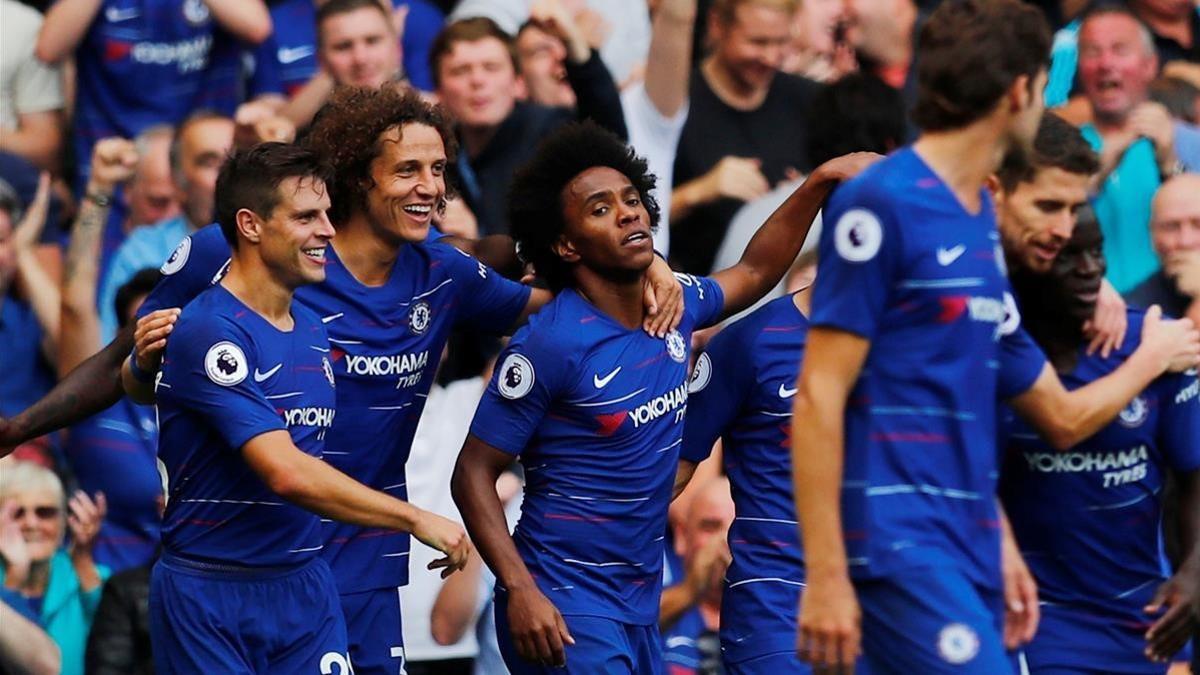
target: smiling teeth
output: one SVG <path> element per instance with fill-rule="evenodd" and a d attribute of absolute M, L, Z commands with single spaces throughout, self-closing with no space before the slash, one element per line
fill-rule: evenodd
<path fill-rule="evenodd" d="M 325 248 L 320 248 L 301 249 L 305 255 L 315 259 L 323 259 L 325 256 Z"/>
<path fill-rule="evenodd" d="M 403 207 L 403 210 L 410 213 L 421 215 L 425 215 L 431 212 L 431 206 L 427 205 L 411 205 Z"/>

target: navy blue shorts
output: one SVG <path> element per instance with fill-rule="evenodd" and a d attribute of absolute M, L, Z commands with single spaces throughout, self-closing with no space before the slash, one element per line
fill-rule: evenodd
<path fill-rule="evenodd" d="M 341 595 L 340 600 L 346 623 L 349 643 L 349 652 L 356 675 L 404 675 L 405 669 L 400 594 L 398 588 L 387 588 Z"/>
<path fill-rule="evenodd" d="M 1150 661 L 1143 654 L 1146 644 L 1144 635 L 1150 623 L 1148 616 L 1144 622 L 1123 622 L 1115 618 L 1101 616 L 1077 607 L 1046 605 L 1041 606 L 1041 618 L 1035 638 L 1023 650 L 1023 657 L 1030 673 L 1036 675 L 1043 673 L 1074 673 L 1078 675 L 1094 673 L 1165 674 L 1169 665 Z M 1187 657 L 1181 655 L 1178 659 L 1183 660 Z"/>
<path fill-rule="evenodd" d="M 855 581 L 855 586 L 862 611 L 863 659 L 872 675 L 923 673 L 931 675 L 945 673 L 979 675 L 1013 675 L 1011 661 L 1003 646 L 1003 598 L 1000 592 L 978 587 L 953 568 L 911 570 L 885 578 Z"/>
<path fill-rule="evenodd" d="M 507 594 L 498 591 L 495 596 L 495 617 L 497 640 L 506 665 L 512 675 L 661 675 L 665 672 L 660 633 L 656 625 L 644 625 L 628 624 L 601 617 L 573 615 L 563 616 L 568 629 L 575 641 L 575 645 L 565 645 L 566 668 L 557 668 L 542 666 L 526 661 L 519 655 L 508 629 L 507 610 Z"/>
<path fill-rule="evenodd" d="M 234 675 L 277 673 L 310 673 L 314 675 L 350 675 L 345 625 L 333 578 L 326 563 L 318 557 L 295 568 L 262 570 L 206 565 L 164 556 L 152 569 L 149 604 L 151 640 L 156 673 L 160 675 L 214 673 Z"/>
<path fill-rule="evenodd" d="M 724 663 L 726 675 L 811 675 L 812 669 L 808 664 L 800 660 L 795 650 L 788 652 L 782 652 L 765 655 L 745 660 L 738 663 Z M 856 670 L 856 675 L 861 671 Z"/>

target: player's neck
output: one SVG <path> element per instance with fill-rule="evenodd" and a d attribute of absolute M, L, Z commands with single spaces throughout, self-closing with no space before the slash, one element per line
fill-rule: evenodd
<path fill-rule="evenodd" d="M 1019 268 L 1014 268 L 1011 280 L 1025 327 L 1033 338 L 1042 348 L 1056 371 L 1063 373 L 1072 371 L 1077 363 L 1078 347 L 1084 336 L 1080 324 L 1064 318 L 1067 314 L 1062 307 L 1058 307 L 1053 295 L 1047 292 L 1048 279 Z"/>
<path fill-rule="evenodd" d="M 1002 141 L 1002 130 L 990 116 L 962 128 L 949 131 L 923 132 L 913 146 L 914 150 L 953 193 L 965 210 L 976 215 L 982 207 L 980 193 L 987 179 L 998 167 L 1007 147 Z"/>
<path fill-rule="evenodd" d="M 645 314 L 643 295 L 644 280 L 640 276 L 626 281 L 620 281 L 606 278 L 581 265 L 577 265 L 575 273 L 575 290 L 585 299 L 599 310 L 630 330 L 641 327 Z"/>
<path fill-rule="evenodd" d="M 332 245 L 338 258 L 347 271 L 358 281 L 368 287 L 384 286 L 390 277 L 400 249 L 394 242 L 386 241 L 380 238 L 364 213 L 357 211 L 338 227 L 338 233 Z"/>
<path fill-rule="evenodd" d="M 293 326 L 291 307 L 294 290 L 273 277 L 262 261 L 247 255 L 240 256 L 235 253 L 227 273 L 220 283 L 229 292 L 245 305 L 281 331 L 290 331 Z"/>

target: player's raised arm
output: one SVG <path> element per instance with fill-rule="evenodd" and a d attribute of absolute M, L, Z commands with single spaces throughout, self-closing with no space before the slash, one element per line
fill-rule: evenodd
<path fill-rule="evenodd" d="M 1034 426 L 1053 447 L 1064 450 L 1089 437 L 1111 421 L 1130 400 L 1164 372 L 1194 367 L 1200 357 L 1200 335 L 1188 320 L 1163 321 L 1161 317 L 1161 309 L 1156 306 L 1148 310 L 1143 324 L 1141 344 L 1125 363 L 1109 375 L 1070 392 L 1065 389 L 1052 366 L 1046 363 L 1030 388 L 1010 399 L 1010 403 L 1017 412 Z M 1010 361 L 1011 349 L 1007 342 L 1017 339 L 1016 335 L 1007 337 L 1004 353 L 1005 364 Z M 1005 365 L 1001 369 L 1002 379 L 1008 369 Z"/>
<path fill-rule="evenodd" d="M 731 267 L 713 274 L 713 278 L 723 289 L 725 300 L 723 316 L 730 316 L 753 304 L 779 282 L 798 254 L 811 228 L 812 223 L 827 197 L 838 184 L 856 175 L 882 156 L 872 153 L 852 153 L 829 161 L 817 167 L 809 176 L 766 221 L 754 235 L 738 263 Z"/>

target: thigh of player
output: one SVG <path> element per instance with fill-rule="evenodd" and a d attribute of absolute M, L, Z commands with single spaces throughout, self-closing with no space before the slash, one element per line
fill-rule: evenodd
<path fill-rule="evenodd" d="M 503 658 L 512 675 L 663 675 L 664 663 L 657 626 L 638 626 L 598 617 L 570 615 L 563 618 L 575 641 L 575 645 L 565 645 L 566 668 L 556 668 L 538 665 L 523 659 L 518 653 L 508 628 L 507 607 L 504 594 L 497 591 L 494 606 L 497 639 Z"/>
<path fill-rule="evenodd" d="M 1043 605 L 1038 630 L 1032 642 L 1023 649 L 1022 659 L 1030 675 L 1088 675 L 1104 673 L 1117 673 L 1133 675 L 1164 675 L 1170 665 L 1151 661 L 1144 656 L 1146 627 L 1132 617 L 1124 621 L 1110 616 L 1103 616 L 1078 607 Z"/>
<path fill-rule="evenodd" d="M 398 588 L 386 588 L 341 595 L 340 599 L 346 622 L 351 656 L 355 675 L 396 675 L 405 673 L 405 665 L 400 594 Z"/>
<path fill-rule="evenodd" d="M 304 572 L 288 578 L 280 589 L 271 591 L 280 610 L 278 622 L 280 635 L 301 635 L 303 639 L 287 639 L 271 656 L 268 672 L 329 675 L 352 675 L 355 669 L 351 668 L 346 627 L 332 574 L 324 560 L 317 559 Z M 269 602 L 268 598 L 262 597 L 261 602 Z"/>
<path fill-rule="evenodd" d="M 1003 604 L 1001 593 L 978 588 L 954 568 L 913 570 L 885 578 L 855 583 L 863 616 L 863 659 L 873 675 L 921 673 L 930 674 L 1012 675 L 1013 669 L 1002 643 Z"/>

